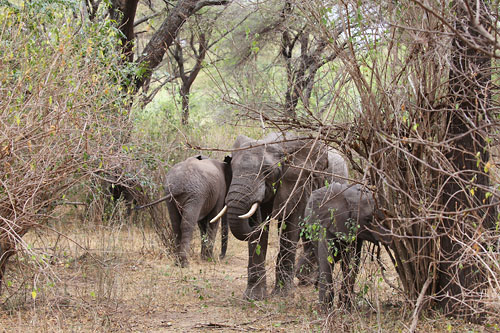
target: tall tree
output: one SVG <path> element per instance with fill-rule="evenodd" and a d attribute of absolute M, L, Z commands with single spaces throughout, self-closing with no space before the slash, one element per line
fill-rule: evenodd
<path fill-rule="evenodd" d="M 146 89 L 153 73 L 162 61 L 167 50 L 171 47 L 178 35 L 182 27 L 188 18 L 203 8 L 209 6 L 226 5 L 230 3 L 230 0 L 178 0 L 168 12 L 164 20 L 160 26 L 152 36 L 144 48 L 140 53 L 136 61 L 142 68 L 141 75 L 132 79 L 131 82 L 133 90 L 137 91 L 146 84 Z M 122 50 L 129 62 L 134 61 L 134 51 L 133 49 L 136 36 L 134 30 L 137 8 L 140 0 L 126 0 L 124 1 L 113 1 L 109 11 L 112 18 L 116 19 L 121 17 L 119 28 L 122 33 Z M 95 18 L 95 13 L 100 1 L 88 0 L 88 5 L 87 10 L 89 14 L 89 18 Z M 165 6 L 171 6 L 171 2 L 167 2 Z M 157 12 L 149 18 L 157 16 Z"/>
<path fill-rule="evenodd" d="M 284 114 L 288 117 L 295 117 L 295 110 L 300 99 L 305 108 L 309 108 L 309 101 L 315 81 L 316 73 L 322 66 L 336 58 L 338 52 L 330 52 L 328 45 L 330 42 L 318 35 L 315 36 L 305 21 L 299 26 L 294 28 L 291 23 L 297 14 L 293 12 L 293 5 L 292 1 L 286 1 L 281 15 L 285 23 L 283 29 L 281 41 L 281 56 L 285 63 L 287 78 L 287 83 L 285 97 Z"/>
<path fill-rule="evenodd" d="M 190 32 L 189 46 L 191 49 L 195 63 L 190 71 L 187 71 L 185 67 L 186 61 L 185 62 L 183 47 L 179 39 L 176 40 L 175 47 L 173 48 L 172 55 L 176 62 L 179 76 L 181 80 L 181 83 L 179 91 L 182 99 L 182 124 L 187 126 L 189 117 L 189 111 L 190 107 L 189 102 L 191 87 L 203 66 L 203 61 L 204 61 L 208 46 L 208 41 L 205 32 L 199 32 L 198 47 L 196 47 L 194 43 L 195 35 L 195 31 Z"/>
<path fill-rule="evenodd" d="M 491 106 L 491 47 L 488 41 L 479 31 L 480 26 L 487 29 L 491 26 L 488 9 L 483 1 L 459 0 L 454 2 L 456 11 L 455 32 L 451 45 L 450 92 L 447 114 L 448 131 L 446 137 L 451 146 L 446 155 L 456 176 L 448 178 L 444 183 L 442 203 L 449 215 L 443 219 L 441 226 L 442 230 L 441 245 L 442 262 L 440 266 L 440 273 L 438 294 L 441 298 L 441 304 L 447 312 L 457 314 L 471 312 L 466 307 L 478 301 L 484 292 L 484 276 L 477 264 L 461 262 L 460 258 L 464 251 L 463 247 L 474 234 L 493 225 L 485 208 L 479 210 L 486 218 L 479 225 L 477 218 L 471 215 L 470 211 L 482 206 L 488 201 L 489 183 L 489 176 L 484 170 L 486 164 L 489 160 L 489 153 L 484 129 L 489 117 Z M 464 294 L 464 289 L 473 292 Z"/>
<path fill-rule="evenodd" d="M 207 6 L 220 5 L 228 4 L 229 0 L 214 1 L 208 0 L 179 0 L 172 10 L 168 14 L 166 18 L 147 44 L 136 61 L 144 68 L 144 72 L 140 77 L 136 78 L 135 85 L 136 90 L 140 88 L 149 81 L 153 72 L 161 62 L 167 50 L 174 42 L 182 26 L 190 16 Z"/>

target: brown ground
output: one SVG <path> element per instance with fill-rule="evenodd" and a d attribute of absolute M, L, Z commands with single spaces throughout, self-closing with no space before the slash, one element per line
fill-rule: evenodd
<path fill-rule="evenodd" d="M 190 268 L 184 269 L 175 266 L 172 259 L 158 243 L 153 232 L 142 228 L 125 226 L 105 227 L 92 225 L 75 227 L 56 225 L 55 229 L 65 233 L 70 238 L 58 237 L 53 232 L 33 234 L 26 238 L 32 248 L 37 250 L 34 256 L 24 256 L 19 264 L 32 263 L 17 268 L 11 263 L 6 279 L 9 287 L 0 298 L 0 332 L 180 332 L 261 332 L 382 331 L 386 332 L 407 331 L 411 321 L 412 308 L 402 301 L 402 296 L 384 282 L 375 263 L 366 258 L 356 289 L 366 291 L 357 297 L 358 308 L 351 314 L 337 308 L 328 316 L 320 311 L 316 303 L 317 293 L 312 286 L 295 288 L 295 297 L 285 298 L 274 297 L 264 301 L 248 302 L 241 297 L 246 285 L 247 244 L 230 237 L 227 257 L 220 262 L 204 262 L 199 259 L 199 237 L 194 240 Z M 453 321 L 432 313 L 421 316 L 418 331 L 461 331 L 466 328 L 482 332 L 485 328 L 465 324 L 460 321 Z M 277 251 L 276 228 L 272 227 L 271 247 L 268 253 L 268 291 L 272 290 L 274 259 Z M 387 274 L 393 283 L 398 283 L 390 266 Z M 38 262 L 38 268 L 33 270 L 34 262 Z M 45 253 L 45 263 L 39 261 Z"/>

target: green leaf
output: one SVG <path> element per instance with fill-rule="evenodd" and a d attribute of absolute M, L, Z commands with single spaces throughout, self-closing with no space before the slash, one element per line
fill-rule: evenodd
<path fill-rule="evenodd" d="M 332 256 L 330 254 L 327 258 L 328 262 L 331 264 L 335 263 L 334 262 L 334 260 Z"/>
<path fill-rule="evenodd" d="M 36 290 L 33 290 L 31 294 L 31 295 L 34 301 L 36 299 L 37 295 L 37 294 Z"/>
<path fill-rule="evenodd" d="M 260 255 L 261 251 L 261 246 L 259 243 L 256 248 L 255 253 L 258 255 Z"/>

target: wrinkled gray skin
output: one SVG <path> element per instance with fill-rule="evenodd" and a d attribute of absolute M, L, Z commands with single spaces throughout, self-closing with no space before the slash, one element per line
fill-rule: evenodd
<path fill-rule="evenodd" d="M 311 244 L 308 244 L 308 239 L 306 239 L 304 233 L 302 236 L 302 242 L 304 249 L 298 260 L 297 267 L 296 276 L 298 279 L 300 285 L 307 285 L 316 283 L 318 275 L 318 267 L 316 258 L 314 254 L 314 250 Z M 328 151 L 328 167 L 327 171 L 329 175 L 325 177 L 319 178 L 321 187 L 325 186 L 325 184 L 342 183 L 343 184 L 347 183 L 348 173 L 348 167 L 344 158 L 337 150 L 330 148 Z"/>
<path fill-rule="evenodd" d="M 177 263 L 184 267 L 188 266 L 188 255 L 194 227 L 198 224 L 201 234 L 201 257 L 206 260 L 213 258 L 213 248 L 219 222 L 209 223 L 224 206 L 224 202 L 231 177 L 230 160 L 226 159 L 227 163 L 199 156 L 195 156 L 179 163 L 172 167 L 166 175 L 165 184 L 166 195 L 171 195 L 171 199 L 166 201 L 167 206 L 175 239 L 175 247 L 177 258 Z M 221 228 L 222 236 L 222 246 L 220 258 L 224 258 L 227 248 L 228 232 L 227 219 L 223 215 Z"/>
<path fill-rule="evenodd" d="M 299 168 L 293 168 L 292 164 L 303 168 L 325 171 L 327 167 L 327 158 L 326 149 L 318 143 L 313 144 L 311 140 L 284 142 L 280 134 L 273 133 L 261 140 L 254 140 L 242 135 L 238 137 L 233 147 L 240 150 L 233 151 L 231 165 L 233 175 L 226 199 L 228 220 L 231 231 L 237 239 L 248 241 L 249 256 L 248 267 L 248 282 L 244 297 L 257 300 L 266 297 L 266 280 L 265 259 L 267 250 L 269 228 L 262 223 L 272 216 L 277 219 L 280 230 L 280 247 L 276 267 L 276 279 L 273 294 L 286 295 L 293 285 L 293 270 L 295 259 L 296 245 L 299 238 L 298 222 L 311 192 L 319 183 L 309 171 Z M 237 217 L 247 213 L 254 202 L 260 205 L 254 216 L 244 219 Z M 287 135 L 287 139 L 292 137 Z"/>
<path fill-rule="evenodd" d="M 318 233 L 309 233 L 311 240 L 309 244 L 312 244 L 319 263 L 319 302 L 332 307 L 334 296 L 332 274 L 334 262 L 341 261 L 343 276 L 339 298 L 341 304 L 350 308 L 354 285 L 358 269 L 363 240 L 378 243 L 380 239 L 379 234 L 370 231 L 374 213 L 374 201 L 371 192 L 363 190 L 360 185 L 350 185 L 335 183 L 314 191 L 308 201 L 305 212 L 307 222 L 306 229 L 314 224 L 319 223 L 322 227 Z M 379 212 L 379 218 L 383 218 Z"/>
<path fill-rule="evenodd" d="M 348 167 L 346 162 L 344 158 L 337 150 L 333 149 L 328 149 L 328 173 L 333 175 L 326 179 L 330 185 L 333 182 L 341 183 L 342 184 L 347 183 L 348 176 Z"/>

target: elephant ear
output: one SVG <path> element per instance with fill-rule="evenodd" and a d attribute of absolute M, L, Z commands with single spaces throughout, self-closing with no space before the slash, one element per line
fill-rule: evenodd
<path fill-rule="evenodd" d="M 346 199 L 349 204 L 352 217 L 357 220 L 361 222 L 371 220 L 373 213 L 374 205 L 372 193 L 367 190 L 365 190 L 359 185 L 353 185 L 349 190 L 345 192 Z"/>
<path fill-rule="evenodd" d="M 346 161 L 342 155 L 338 151 L 334 149 L 329 147 L 327 151 L 328 151 L 328 174 L 329 172 L 328 181 L 330 183 L 335 182 L 342 183 L 346 183 L 348 176 L 348 169 Z"/>
<path fill-rule="evenodd" d="M 328 167 L 328 152 L 325 145 L 312 139 L 298 139 L 283 143 L 283 149 L 285 152 L 286 164 L 289 165 L 298 167 L 289 169 L 293 173 L 292 177 L 297 177 L 301 170 L 310 170 L 325 171 Z"/>
<path fill-rule="evenodd" d="M 350 207 L 349 203 L 346 199 L 344 193 L 345 188 L 338 184 L 333 184 L 328 190 L 323 202 L 321 212 L 321 219 L 323 226 L 327 227 L 329 233 L 335 236 L 338 232 L 346 234 L 348 233 L 348 221 L 351 217 Z"/>

